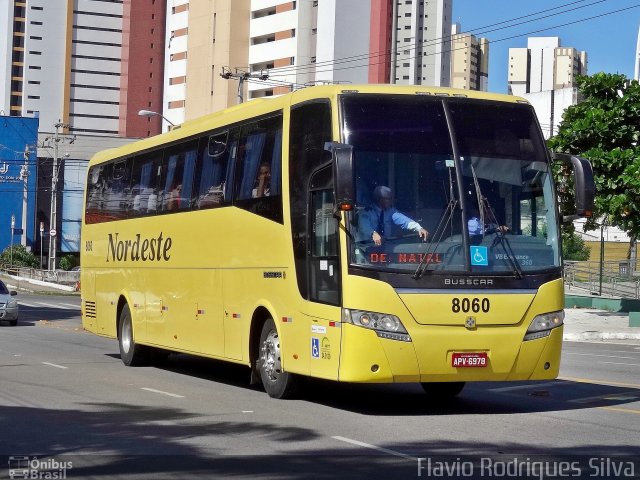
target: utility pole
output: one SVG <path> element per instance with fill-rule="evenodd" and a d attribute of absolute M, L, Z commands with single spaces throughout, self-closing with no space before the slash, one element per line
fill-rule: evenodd
<path fill-rule="evenodd" d="M 51 142 L 47 145 L 43 145 L 43 147 L 53 147 L 53 162 L 52 175 L 51 198 L 50 223 L 49 252 L 49 265 L 48 269 L 52 271 L 56 270 L 56 256 L 57 244 L 56 239 L 59 233 L 56 231 L 57 223 L 57 192 L 58 176 L 62 162 L 59 156 L 59 144 L 66 141 L 73 144 L 75 137 L 71 137 L 59 134 L 61 128 L 67 129 L 71 127 L 60 120 L 54 124 L 55 130 L 53 137 L 48 137 L 45 142 Z"/>
<path fill-rule="evenodd" d="M 228 80 L 231 79 L 236 79 L 239 81 L 238 86 L 238 95 L 237 93 L 238 104 L 243 103 L 243 94 L 244 82 L 249 79 L 258 79 L 264 81 L 268 79 L 268 74 L 262 71 L 259 74 L 255 73 L 243 72 L 236 68 L 234 73 L 229 67 L 222 67 L 221 77 Z"/>
<path fill-rule="evenodd" d="M 21 228 L 22 226 L 21 244 L 26 247 L 27 218 L 27 214 L 28 208 L 27 209 L 28 191 L 28 179 L 29 173 L 28 164 L 31 150 L 29 145 L 25 145 L 24 158 L 24 163 L 21 169 L 20 174 L 20 179 L 23 180 L 23 196 L 22 217 L 22 221 Z"/>

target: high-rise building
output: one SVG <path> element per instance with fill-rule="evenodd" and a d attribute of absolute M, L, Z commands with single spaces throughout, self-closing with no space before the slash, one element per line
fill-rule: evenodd
<path fill-rule="evenodd" d="M 232 106 L 238 101 L 238 84 L 221 78 L 223 67 L 233 66 L 246 70 L 248 65 L 250 0 L 168 0 L 167 45 L 165 84 L 164 115 L 175 124 Z M 246 85 L 243 85 L 241 94 L 246 97 Z"/>
<path fill-rule="evenodd" d="M 587 69 L 587 56 L 586 52 L 560 46 L 560 39 L 556 37 L 534 37 L 528 39 L 528 48 L 509 48 L 509 67 L 508 72 L 509 92 L 515 95 L 555 90 L 573 86 L 576 75 L 586 75 Z"/>
<path fill-rule="evenodd" d="M 432 0 L 416 1 L 393 1 L 393 9 L 391 26 L 392 34 L 391 83 L 410 85 L 449 86 L 451 69 L 451 26 L 452 0 Z"/>
<path fill-rule="evenodd" d="M 485 38 L 476 38 L 473 34 L 462 32 L 460 24 L 455 23 L 452 27 L 451 75 L 451 87 L 455 88 L 471 90 L 484 91 L 488 91 L 488 75 L 489 41 Z"/>
<path fill-rule="evenodd" d="M 5 67 L 0 78 L 0 109 L 14 116 L 39 116 L 41 128 L 49 128 L 59 121 L 68 126 L 68 133 L 138 137 L 159 133 L 160 123 L 157 118 L 144 118 L 137 115 L 140 108 L 161 112 L 164 62 L 165 3 L 158 1 L 39 0 L 6 0 L 0 4 L 0 23 L 3 27 L 0 34 L 0 60 Z"/>
<path fill-rule="evenodd" d="M 319 82 L 367 83 L 369 73 L 369 64 L 371 0 L 335 0 L 284 2 L 280 0 L 251 0 L 249 63 L 250 73 L 257 77 L 262 72 L 269 72 L 268 80 L 250 80 L 249 85 L 249 98 L 256 98 L 285 93 L 296 87 Z"/>
<path fill-rule="evenodd" d="M 574 48 L 561 47 L 559 37 L 541 37 L 537 38 L 529 38 L 527 48 L 509 48 L 509 66 L 508 71 L 509 93 L 526 98 L 534 107 L 544 134 L 547 139 L 555 134 L 561 121 L 564 110 L 579 101 L 578 91 L 575 85 L 575 76 L 587 74 L 587 53 L 583 51 L 578 51 Z"/>

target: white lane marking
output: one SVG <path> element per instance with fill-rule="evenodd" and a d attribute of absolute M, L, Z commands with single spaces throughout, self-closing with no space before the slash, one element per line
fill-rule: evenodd
<path fill-rule="evenodd" d="M 46 362 L 42 362 L 42 364 L 57 368 L 62 369 L 68 369 L 68 367 L 52 363 Z"/>
<path fill-rule="evenodd" d="M 58 304 L 41 302 L 25 301 L 19 301 L 19 305 L 22 306 L 32 308 L 60 309 L 67 310 L 80 310 L 80 306 L 71 304 Z"/>
<path fill-rule="evenodd" d="M 245 410 L 240 413 L 254 413 L 254 411 L 252 410 Z"/>
<path fill-rule="evenodd" d="M 636 359 L 636 357 L 617 356 L 611 355 L 593 354 L 575 353 L 567 352 L 566 355 L 590 356 L 597 357 L 609 358 L 630 359 Z"/>
<path fill-rule="evenodd" d="M 488 391 L 495 392 L 505 392 L 518 390 L 529 389 L 551 386 L 557 386 L 561 384 L 558 382 L 545 382 L 545 383 L 521 385 L 517 386 L 505 387 L 491 389 Z"/>
<path fill-rule="evenodd" d="M 180 395 L 151 388 L 141 387 L 141 389 L 149 392 L 161 394 L 176 398 L 185 398 L 184 396 Z"/>
<path fill-rule="evenodd" d="M 640 364 L 630 363 L 609 362 L 604 361 L 606 362 L 600 362 L 600 364 L 604 364 L 621 365 L 636 366 L 640 366 Z"/>
<path fill-rule="evenodd" d="M 344 437 L 340 436 L 332 436 L 333 439 L 366 448 L 379 451 L 385 453 L 395 456 L 416 461 L 418 461 L 418 458 L 403 453 L 366 443 Z"/>

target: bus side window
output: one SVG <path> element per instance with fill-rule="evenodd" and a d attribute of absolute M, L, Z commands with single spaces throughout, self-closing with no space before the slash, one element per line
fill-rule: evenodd
<path fill-rule="evenodd" d="M 171 148 L 166 153 L 166 171 L 164 182 L 162 209 L 164 211 L 171 211 L 184 210 L 190 208 L 193 183 L 193 178 L 198 150 L 198 141 L 193 141 L 185 144 L 181 144 Z"/>
<path fill-rule="evenodd" d="M 131 160 L 118 160 L 112 164 L 109 170 L 110 174 L 107 179 L 107 186 L 105 190 L 105 203 L 104 208 L 112 219 L 122 219 L 128 217 L 130 188 L 131 164 Z"/>
<path fill-rule="evenodd" d="M 274 196 L 281 194 L 281 162 L 282 140 L 282 115 L 275 117 L 266 119 L 244 127 L 241 140 L 240 154 L 238 158 L 238 189 L 236 197 L 238 200 Z"/>
<path fill-rule="evenodd" d="M 133 216 L 138 216 L 156 213 L 158 205 L 158 196 L 160 184 L 159 178 L 162 170 L 161 165 L 163 154 L 163 150 L 151 152 L 135 157 L 132 170 L 131 188 L 132 202 L 131 211 Z"/>
<path fill-rule="evenodd" d="M 225 131 L 220 133 L 202 137 L 200 141 L 198 159 L 199 164 L 196 170 L 195 187 L 195 208 L 201 209 L 221 206 L 225 200 L 225 188 L 229 161 L 235 149 L 235 142 L 233 133 Z"/>

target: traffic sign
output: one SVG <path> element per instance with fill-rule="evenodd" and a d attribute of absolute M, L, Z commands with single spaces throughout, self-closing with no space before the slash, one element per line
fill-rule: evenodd
<path fill-rule="evenodd" d="M 55 229 L 51 229 L 49 233 L 52 236 L 56 236 L 57 233 Z"/>

